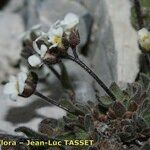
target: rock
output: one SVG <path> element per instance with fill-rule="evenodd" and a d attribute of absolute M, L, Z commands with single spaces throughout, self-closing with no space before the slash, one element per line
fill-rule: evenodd
<path fill-rule="evenodd" d="M 140 52 L 138 48 L 137 41 L 136 31 L 132 28 L 130 20 L 130 11 L 131 5 L 129 1 L 124 1 L 114 0 L 113 2 L 101 0 L 97 1 L 97 0 L 92 1 L 88 0 L 79 0 L 91 13 L 94 18 L 94 23 L 92 29 L 92 33 L 91 40 L 88 51 L 88 55 L 91 59 L 95 71 L 102 80 L 109 86 L 112 81 L 116 81 L 120 86 L 125 87 L 127 82 L 132 82 L 134 81 L 139 70 L 138 61 L 139 54 Z M 121 6 L 125 6 L 122 10 Z M 120 9 L 119 13 L 118 15 L 118 9 Z"/>
<path fill-rule="evenodd" d="M 24 6 L 24 4 L 25 0 L 10 0 L 6 6 L 5 6 L 3 10 L 6 12 L 17 12 L 21 10 Z"/>
<path fill-rule="evenodd" d="M 34 129 L 32 130 L 37 130 L 39 124 L 42 120 L 43 119 L 47 117 L 51 117 L 56 119 L 60 118 L 65 115 L 65 111 L 62 110 L 55 106 L 51 106 L 35 96 L 31 96 L 31 97 L 26 99 L 24 98 L 18 97 L 18 100 L 15 102 L 9 99 L 8 96 L 5 96 L 2 91 L 3 91 L 3 87 L 1 85 L 0 87 L 0 110 L 0 130 L 8 132 L 9 134 L 13 133 L 12 134 L 16 133 L 14 131 L 15 128 L 20 126 L 24 126 Z"/>
<path fill-rule="evenodd" d="M 98 11 L 95 9 L 99 8 L 98 4 L 99 6 L 99 0 L 75 0 L 73 1 L 77 1 L 86 8 L 87 8 L 87 9 L 92 16 L 95 16 L 96 15 L 96 11 Z"/>
<path fill-rule="evenodd" d="M 23 14 L 24 19 L 26 28 L 27 30 L 31 28 L 36 25 L 41 23 L 39 19 L 39 14 L 38 14 L 40 10 L 37 9 L 39 9 L 38 6 L 40 3 L 39 1 L 35 0 L 29 1 L 31 0 L 25 0 L 26 6 L 26 7 Z"/>
<path fill-rule="evenodd" d="M 73 88 L 75 92 L 76 96 L 76 100 L 80 102 L 86 102 L 90 100 L 91 101 L 95 101 L 95 92 L 93 88 L 93 78 L 83 69 L 77 64 L 71 61 L 66 61 L 65 64 L 66 67 L 71 81 L 72 81 Z M 81 60 L 85 63 L 91 68 L 89 61 L 84 57 L 83 56 L 81 57 L 80 55 Z"/>
<path fill-rule="evenodd" d="M 89 100 L 94 101 L 95 99 L 95 92 L 93 88 L 93 78 L 84 70 L 77 64 L 71 61 L 67 60 L 63 61 L 69 76 L 69 78 L 70 80 L 75 93 L 76 99 L 77 101 L 82 102 L 87 102 Z M 49 82 L 49 91 L 51 91 L 51 97 L 55 98 L 53 99 L 58 99 L 64 96 L 64 90 L 62 88 L 62 84 L 61 86 L 60 82 L 52 72 L 48 80 Z M 80 57 L 83 61 L 84 62 L 90 67 L 91 67 L 88 60 L 85 57 L 81 56 Z M 54 65 L 55 69 L 60 73 L 60 69 L 58 65 Z"/>
<path fill-rule="evenodd" d="M 89 33 L 91 29 L 92 19 L 92 18 L 86 8 L 85 8 L 77 2 L 68 0 L 47 0 L 39 1 L 35 0 L 31 1 L 30 0 L 26 0 L 28 3 L 28 7 L 26 12 L 24 13 L 28 16 L 27 19 L 27 28 L 31 28 L 34 25 L 38 23 L 38 24 L 42 24 L 43 28 L 47 31 L 51 24 L 52 24 L 58 20 L 61 19 L 63 19 L 66 14 L 70 12 L 72 12 L 80 16 L 80 20 L 79 29 L 81 37 L 81 39 L 80 48 L 84 46 L 86 43 L 89 37 Z"/>
<path fill-rule="evenodd" d="M 112 23 L 114 41 L 115 45 L 116 54 L 117 58 L 117 62 L 116 66 L 117 70 L 116 75 L 117 73 L 117 77 L 116 81 L 121 84 L 119 85 L 124 85 L 124 83 L 131 82 L 133 82 L 135 79 L 139 70 L 138 58 L 139 58 L 140 51 L 138 47 L 137 40 L 137 34 L 136 32 L 131 25 L 131 19 L 130 21 L 131 11 L 131 3 L 128 1 L 119 1 L 113 0 L 110 4 L 110 0 L 106 0 L 108 12 Z M 124 6 L 123 8 L 120 6 Z"/>
<path fill-rule="evenodd" d="M 75 81 L 77 82 L 73 82 L 73 86 L 75 91 L 76 97 L 76 101 L 82 103 L 87 103 L 85 102 L 90 101 L 95 102 L 96 100 L 95 96 L 95 92 L 92 86 L 92 85 L 87 82 L 83 81 Z"/>
<path fill-rule="evenodd" d="M 117 61 L 117 57 L 114 44 L 113 38 L 113 34 L 112 27 L 109 16 L 108 15 L 107 8 L 105 2 L 106 1 L 100 0 L 97 4 L 95 8 L 93 13 L 95 22 L 94 21 L 92 32 L 91 42 L 89 45 L 88 55 L 94 67 L 93 68 L 94 71 L 107 86 L 109 86 L 111 82 L 116 80 L 117 79 L 116 68 Z M 98 87 L 103 94 L 104 92 L 98 85 Z"/>
<path fill-rule="evenodd" d="M 21 44 L 19 40 L 18 40 L 20 35 L 21 35 L 24 30 L 24 28 L 23 24 L 22 19 L 19 15 L 15 14 L 12 14 L 0 12 L 0 34 L 1 32 L 0 41 L 0 68 L 1 72 L 0 77 L 0 82 L 5 79 L 5 78 L 8 74 L 12 74 L 14 73 L 14 69 L 12 69 L 12 64 L 16 62 L 19 59 L 20 55 L 20 49 Z"/>

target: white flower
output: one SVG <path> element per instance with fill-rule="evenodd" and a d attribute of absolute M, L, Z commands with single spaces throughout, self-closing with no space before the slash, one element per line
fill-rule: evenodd
<path fill-rule="evenodd" d="M 54 47 L 64 48 L 62 41 L 63 33 L 64 33 L 68 36 L 70 35 L 71 31 L 71 29 L 75 28 L 79 22 L 79 17 L 76 15 L 72 13 L 68 13 L 65 17 L 64 20 L 60 21 L 59 20 L 54 23 L 50 28 L 48 32 L 48 38 L 50 39 L 47 41 L 51 43 L 50 49 Z"/>
<path fill-rule="evenodd" d="M 144 50 L 149 51 L 150 51 L 150 33 L 146 28 L 142 28 L 142 29 L 138 31 L 138 40 L 140 45 Z"/>
<path fill-rule="evenodd" d="M 34 50 L 38 53 L 36 54 L 35 54 L 29 57 L 28 59 L 28 63 L 33 67 L 38 67 L 42 65 L 42 57 L 43 59 L 45 55 L 48 49 L 47 49 L 46 45 L 42 44 L 40 48 L 40 50 L 38 47 L 36 43 L 36 41 L 33 42 L 33 46 Z"/>
<path fill-rule="evenodd" d="M 72 13 L 69 13 L 65 16 L 64 21 L 63 19 L 60 23 L 62 27 L 63 25 L 64 29 L 64 30 L 68 31 L 66 30 L 71 30 L 71 29 L 76 27 L 77 25 L 78 23 L 79 25 L 79 18 L 76 14 Z"/>
<path fill-rule="evenodd" d="M 63 28 L 56 25 L 56 23 L 53 25 L 52 26 L 49 30 L 48 33 L 48 39 L 49 37 L 48 43 L 49 41 L 52 45 L 51 44 L 50 49 L 54 47 L 62 47 L 63 46 L 62 41 L 63 32 Z M 55 25 L 57 26 L 54 26 Z"/>
<path fill-rule="evenodd" d="M 9 95 L 12 100 L 16 100 L 18 95 L 23 93 L 25 86 L 25 82 L 27 78 L 27 72 L 21 72 L 15 77 L 16 76 L 11 76 L 8 83 L 4 86 L 4 94 Z"/>
<path fill-rule="evenodd" d="M 42 59 L 44 57 L 47 51 L 48 50 L 46 45 L 42 44 L 40 48 L 40 50 L 38 47 L 36 41 L 33 42 L 33 47 L 34 49 L 40 56 Z"/>
<path fill-rule="evenodd" d="M 40 67 L 42 65 L 42 61 L 40 57 L 37 55 L 35 54 L 31 56 L 28 58 L 28 63 L 33 67 Z"/>

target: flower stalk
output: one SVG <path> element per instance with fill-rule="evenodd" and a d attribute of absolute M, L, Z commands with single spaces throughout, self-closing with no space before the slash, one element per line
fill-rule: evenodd
<path fill-rule="evenodd" d="M 62 56 L 62 58 L 71 60 L 75 62 L 76 63 L 81 67 L 95 79 L 96 81 L 104 90 L 112 99 L 112 100 L 116 101 L 116 97 L 114 95 L 105 84 L 91 69 L 84 63 L 80 60 L 78 56 L 76 57 L 75 55 L 74 57 L 70 55 L 66 54 L 67 55 Z M 77 54 L 75 51 L 76 55 L 77 55 Z"/>
<path fill-rule="evenodd" d="M 74 115 L 73 113 L 66 108 L 62 106 L 54 100 L 51 98 L 49 98 L 40 93 L 41 92 L 35 91 L 34 94 L 35 95 L 41 98 L 46 102 L 49 104 L 52 104 L 70 113 Z"/>
<path fill-rule="evenodd" d="M 76 48 L 75 48 L 73 49 L 72 50 L 73 54 L 76 59 L 78 59 L 79 58 L 77 52 L 76 53 Z"/>

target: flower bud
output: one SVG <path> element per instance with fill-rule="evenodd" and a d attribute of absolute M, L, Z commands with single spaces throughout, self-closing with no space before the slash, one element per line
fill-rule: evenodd
<path fill-rule="evenodd" d="M 28 97 L 32 95 L 36 89 L 36 84 L 37 86 L 38 79 L 37 75 L 33 72 L 29 72 L 26 70 L 24 70 L 21 72 L 16 76 L 11 76 L 10 80 L 4 87 L 4 94 L 9 95 L 12 100 L 16 100 L 17 98 L 17 96 Z"/>
<path fill-rule="evenodd" d="M 69 38 L 69 42 L 70 46 L 72 49 L 76 48 L 76 47 L 80 42 L 80 38 L 78 30 L 74 29 L 73 29 L 70 34 Z"/>
<path fill-rule="evenodd" d="M 38 77 L 36 73 L 32 72 L 31 71 L 28 75 L 27 80 L 26 78 L 24 89 L 22 93 L 20 94 L 19 95 L 19 96 L 26 97 L 26 98 L 29 97 L 35 92 L 38 80 Z"/>

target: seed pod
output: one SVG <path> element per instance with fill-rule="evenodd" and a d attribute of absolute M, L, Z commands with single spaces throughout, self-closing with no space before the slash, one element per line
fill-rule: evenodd
<path fill-rule="evenodd" d="M 25 98 L 29 97 L 35 92 L 38 80 L 38 77 L 36 73 L 32 72 L 31 71 L 28 75 L 28 76 L 25 82 L 24 90 L 21 95 L 20 93 L 19 96 L 25 97 Z"/>

